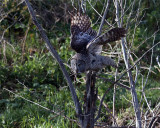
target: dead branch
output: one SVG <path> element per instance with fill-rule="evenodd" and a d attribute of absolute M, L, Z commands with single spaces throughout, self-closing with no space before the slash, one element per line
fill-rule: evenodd
<path fill-rule="evenodd" d="M 78 115 L 82 114 L 82 111 L 80 105 L 79 100 L 75 91 L 74 87 L 70 78 L 67 72 L 63 63 L 55 49 L 53 48 L 47 36 L 46 35 L 46 34 L 39 23 L 38 22 L 36 18 L 35 14 L 32 7 L 31 6 L 29 1 L 27 0 L 25 0 L 25 2 L 28 8 L 30 14 L 34 23 L 37 27 L 40 33 L 43 40 L 45 41 L 46 45 L 46 46 L 50 52 L 53 57 L 54 58 L 56 59 L 62 71 L 64 76 L 65 76 L 65 80 L 66 79 L 70 89 L 71 93 L 76 109 L 77 116 Z"/>
<path fill-rule="evenodd" d="M 3 90 L 4 90 L 15 95 L 17 97 L 19 97 L 26 101 L 36 105 L 39 107 L 40 107 L 52 113 L 56 114 L 56 116 L 61 116 L 65 118 L 65 119 L 69 119 L 69 120 L 77 123 L 77 124 L 79 123 L 75 120 L 71 119 L 68 117 L 64 115 L 62 115 L 64 112 L 64 110 L 60 112 L 57 112 L 52 110 L 37 103 L 27 99 L 24 97 L 13 92 L 13 91 L 6 89 L 8 88 L 3 88 Z"/>
<path fill-rule="evenodd" d="M 141 114 L 138 101 L 137 94 L 135 89 L 135 85 L 132 74 L 131 70 L 129 70 L 128 73 L 129 80 L 131 88 L 131 90 L 133 105 L 134 109 L 136 118 L 136 126 L 137 128 L 141 128 L 142 127 L 141 124 Z M 122 50 L 125 63 L 127 71 L 130 67 L 130 65 L 128 61 L 128 58 L 124 42 L 124 40 L 122 37 L 121 44 Z M 119 5 L 118 0 L 115 0 L 116 16 L 118 26 L 121 27 L 123 23 L 122 21 L 123 21 L 122 19 L 120 23 L 119 14 Z M 123 15 L 122 13 L 121 15 Z"/>

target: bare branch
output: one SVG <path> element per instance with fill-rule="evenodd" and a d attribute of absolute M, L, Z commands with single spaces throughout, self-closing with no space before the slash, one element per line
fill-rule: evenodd
<path fill-rule="evenodd" d="M 151 108 L 149 104 L 145 95 L 145 94 L 144 90 L 148 80 L 148 78 L 150 74 L 152 65 L 153 57 L 153 48 L 152 51 L 151 58 L 149 70 L 147 76 L 146 80 L 143 87 L 143 83 L 142 86 L 142 93 L 146 102 L 147 105 L 150 111 L 150 113 L 151 111 L 154 117 L 154 115 L 153 110 Z M 153 44 L 154 46 L 155 41 L 155 37 L 154 35 Z"/>
<path fill-rule="evenodd" d="M 100 36 L 104 22 L 107 14 L 110 2 L 110 0 L 108 0 L 107 3 L 106 8 L 101 21 L 101 26 L 100 24 L 99 30 L 97 36 Z"/>
<path fill-rule="evenodd" d="M 107 105 L 107 103 L 106 105 L 103 101 L 103 104 L 106 109 L 112 118 L 113 118 L 115 126 L 118 127 L 118 125 L 116 121 L 115 115 L 113 115 L 111 111 L 109 109 Z M 99 97 L 98 95 L 98 99 L 101 101 L 100 95 Z"/>
<path fill-rule="evenodd" d="M 102 107 L 104 99 L 107 94 L 113 86 L 115 83 L 113 84 L 107 89 L 102 98 L 100 102 L 98 113 L 95 119 L 94 118 L 94 122 L 97 122 L 98 118 L 99 119 Z"/>
<path fill-rule="evenodd" d="M 128 90 L 130 90 L 130 87 L 127 86 L 121 83 L 116 82 L 118 83 L 114 83 L 114 81 L 112 81 L 112 80 L 101 77 L 97 76 L 97 78 L 99 78 L 105 81 L 109 82 L 113 84 L 113 83 L 119 86 Z"/>
<path fill-rule="evenodd" d="M 71 80 L 65 68 L 63 63 L 58 54 L 52 46 L 49 40 L 41 26 L 38 22 L 36 18 L 35 14 L 28 0 L 25 0 L 27 6 L 33 21 L 37 27 L 43 39 L 46 43 L 46 45 L 50 52 L 53 57 L 56 58 L 57 61 L 62 71 L 64 76 L 65 76 L 65 80 L 66 79 L 70 89 L 73 100 L 76 107 L 76 112 L 78 115 L 82 114 L 82 112 L 78 98 L 73 85 Z"/>
<path fill-rule="evenodd" d="M 135 113 L 136 119 L 136 126 L 137 128 L 141 128 L 141 114 L 138 102 L 137 94 L 135 88 L 135 84 L 133 79 L 131 70 L 129 70 L 128 73 L 129 80 L 131 88 L 132 100 Z M 125 64 L 126 66 L 127 71 L 130 67 L 128 60 L 128 58 L 125 47 L 124 43 L 124 39 L 122 37 L 121 44 L 122 50 Z M 122 21 L 120 24 L 119 15 L 119 7 L 118 0 L 115 0 L 116 16 L 118 26 L 121 27 L 122 25 Z M 121 22 L 123 19 L 122 17 L 122 19 Z M 121 15 L 123 15 L 122 13 Z"/>
<path fill-rule="evenodd" d="M 97 13 L 97 11 L 92 5 L 89 0 L 87 0 L 90 5 L 95 12 L 102 18 L 101 13 L 100 15 L 98 11 Z M 110 24 L 106 19 L 105 21 L 109 26 L 114 27 L 112 24 Z"/>
<path fill-rule="evenodd" d="M 110 90 L 113 86 L 113 85 L 118 83 L 118 81 L 120 81 L 124 75 L 132 69 L 144 56 L 151 50 L 156 46 L 159 44 L 160 44 L 160 42 L 159 42 L 153 46 L 140 57 L 133 66 L 124 72 L 119 78 L 120 79 L 118 79 L 114 82 L 112 84 L 106 91 L 103 96 L 100 104 L 98 114 L 96 118 L 95 119 L 95 123 L 97 121 L 100 115 L 102 104 L 106 95 L 108 92 L 109 90 L 110 92 Z"/>
<path fill-rule="evenodd" d="M 160 69 L 160 67 L 159 56 L 157 56 L 156 59 L 157 63 Z"/>
<path fill-rule="evenodd" d="M 116 85 L 114 85 L 113 99 L 113 108 L 112 113 L 113 111 L 113 115 L 115 118 L 115 108 L 116 94 Z M 116 68 L 115 77 L 115 82 L 117 80 L 118 72 L 118 68 Z M 117 67 L 119 67 L 120 56 L 118 54 L 118 60 Z M 113 125 L 116 125 L 116 119 L 113 119 Z"/>
<path fill-rule="evenodd" d="M 14 94 L 16 96 L 21 98 L 26 101 L 36 105 L 39 107 L 40 107 L 48 111 L 57 115 L 57 116 L 61 116 L 65 118 L 70 120 L 71 121 L 78 123 L 76 120 L 71 119 L 68 117 L 64 115 L 61 114 L 65 111 L 57 112 L 56 112 L 52 110 L 37 103 L 27 99 L 24 97 L 13 92 L 13 91 L 6 89 L 8 88 L 3 88 L 3 90 L 5 90 L 9 92 L 10 93 Z"/>

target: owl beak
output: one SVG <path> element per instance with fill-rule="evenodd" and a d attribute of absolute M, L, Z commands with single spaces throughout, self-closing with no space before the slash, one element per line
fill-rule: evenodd
<path fill-rule="evenodd" d="M 77 75 L 79 73 L 77 67 L 75 70 Z"/>
<path fill-rule="evenodd" d="M 76 69 L 76 74 L 80 74 L 81 73 L 78 69 L 77 67 Z"/>

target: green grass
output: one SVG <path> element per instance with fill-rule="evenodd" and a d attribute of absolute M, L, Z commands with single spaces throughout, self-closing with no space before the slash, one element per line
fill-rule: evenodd
<path fill-rule="evenodd" d="M 0 128 L 72 128 L 78 128 L 77 123 L 62 117 L 64 115 L 76 121 L 76 115 L 72 98 L 68 86 L 60 68 L 55 59 L 52 57 L 41 38 L 37 29 L 29 20 L 30 16 L 26 7 L 21 6 L 10 15 L 14 15 L 18 13 L 14 20 L 16 21 L 16 17 L 23 17 L 21 22 L 18 22 L 9 29 L 5 34 L 5 38 L 9 39 L 10 46 L 6 43 L 5 49 L 0 43 Z M 54 25 L 50 29 L 44 28 L 53 46 L 58 52 L 64 63 L 68 63 L 69 58 L 75 53 L 70 47 L 69 30 L 69 24 L 63 22 L 65 21 L 61 21 L 50 26 Z M 140 48 L 136 49 L 140 42 L 150 35 L 152 35 L 158 25 L 152 25 L 156 23 L 155 17 L 157 17 L 159 11 L 155 11 L 151 10 L 152 13 L 147 13 L 147 18 L 137 27 L 132 51 L 139 57 L 149 48 L 152 43 L 152 39 L 145 43 Z M 132 101 L 131 93 L 121 87 L 117 87 L 116 94 L 116 100 L 115 105 L 117 117 L 121 122 L 127 115 L 128 119 L 125 123 L 126 125 L 130 123 L 134 117 L 134 112 L 132 104 L 128 101 Z M 154 88 L 159 87 L 159 79 L 160 73 L 155 68 L 151 69 L 157 74 L 151 75 L 145 88 L 146 99 L 151 103 L 151 109 L 159 102 L 160 95 L 160 91 L 151 89 Z M 97 80 L 96 85 L 98 89 L 98 94 L 101 98 L 111 84 L 102 80 Z M 75 85 L 76 91 L 82 105 L 85 91 L 85 84 L 82 78 L 78 79 L 83 82 L 83 84 L 77 83 Z M 60 115 L 50 112 L 35 104 L 29 102 L 3 89 L 6 88 L 23 97 L 29 100 L 39 104 L 56 112 L 62 112 Z M 111 89 L 106 96 L 104 101 L 108 106 L 110 110 L 112 110 L 113 98 L 113 89 Z M 111 119 L 109 114 L 103 106 L 100 121 L 108 123 Z M 141 100 L 142 78 L 139 76 L 136 86 L 137 93 L 139 101 Z M 11 25 L 9 19 L 4 19 L 0 24 L 0 32 L 2 32 Z M 30 27 L 25 43 L 24 52 L 22 52 L 24 43 L 20 38 L 24 37 L 28 26 Z M 142 63 L 146 66 L 149 65 L 150 60 L 146 57 L 151 57 L 148 55 L 142 59 Z M 107 20 L 111 23 L 115 20 L 114 13 L 109 13 Z M 132 35 L 129 34 L 133 33 L 135 24 L 131 24 L 131 28 L 129 28 L 128 38 L 132 39 Z M 97 21 L 97 16 L 91 10 L 89 13 L 93 21 Z M 61 37 L 65 36 L 65 42 L 58 42 L 56 37 Z M 16 2 L 10 1 L 8 7 L 7 11 L 13 7 Z M 114 82 L 114 77 L 110 75 L 105 76 L 105 78 L 112 79 Z M 147 106 L 143 98 L 141 104 L 144 104 L 144 112 Z M 150 31 L 146 32 L 146 26 L 153 29 Z M 119 70 L 120 73 L 124 70 L 125 66 L 122 66 Z M 156 36 L 155 43 L 159 41 L 160 36 Z M 98 11 L 101 12 L 101 6 L 97 4 Z M 94 24 L 94 29 L 98 30 L 99 26 Z M 126 17 L 129 15 L 124 15 L 124 24 L 126 21 Z M 71 74 L 70 68 L 66 67 L 68 72 Z M 143 71 L 144 79 L 146 76 L 146 71 Z M 104 73 L 108 72 L 108 68 L 102 72 Z M 157 62 L 153 61 L 153 68 Z M 104 25 L 103 30 L 109 27 Z M 159 4 L 157 4 L 157 10 L 159 10 Z M 160 55 L 156 51 L 155 56 Z M 115 69 L 111 68 L 111 71 L 115 72 Z M 128 86 L 129 86 L 128 82 L 123 82 Z M 154 51 L 159 50 L 158 46 Z M 99 101 L 96 102 L 97 106 L 99 105 Z M 124 77 L 124 81 L 129 79 Z M 135 74 L 134 70 L 132 74 Z"/>
<path fill-rule="evenodd" d="M 76 127 L 76 123 L 70 121 L 62 116 L 48 111 L 43 108 L 38 106 L 10 93 L 9 97 L 0 102 L 0 105 L 2 109 L 0 112 L 1 112 L 0 119 L 0 127 L 5 128 L 18 128 L 16 127 L 24 128 L 28 128 L 32 127 L 41 128 L 39 127 L 46 128 L 50 128 L 51 126 L 55 128 L 58 127 L 63 128 L 72 126 Z M 46 85 L 48 86 L 39 89 L 44 91 L 42 92 L 35 92 L 31 93 L 30 91 L 24 89 L 24 90 L 20 92 L 16 92 L 16 94 L 20 95 L 27 99 L 35 102 L 56 112 L 63 112 L 60 114 L 64 115 L 68 115 L 66 116 L 72 119 L 75 119 L 75 112 L 73 107 L 71 106 L 74 106 L 70 96 L 70 91 L 69 93 L 68 88 L 64 88 L 64 89 L 58 91 L 56 88 L 51 85 Z M 5 90 L 3 90 L 3 93 L 9 93 Z"/>
<path fill-rule="evenodd" d="M 21 62 L 22 57 L 21 52 L 19 45 L 14 44 L 14 46 L 17 50 L 15 55 L 12 50 L 6 50 L 6 54 L 7 62 L 4 61 L 4 57 L 0 62 L 1 63 L 0 70 L 0 81 L 1 85 L 0 98 L 3 100 L 0 100 L 0 127 L 5 128 L 28 128 L 32 127 L 37 128 L 55 128 L 78 127 L 77 123 L 71 121 L 63 117 L 50 112 L 15 95 L 10 93 L 2 88 L 6 88 L 21 96 L 25 98 L 57 112 L 61 112 L 62 110 L 62 115 L 65 115 L 70 118 L 76 120 L 76 115 L 73 102 L 71 96 L 68 86 L 59 67 L 57 63 L 46 50 L 44 47 L 38 45 L 34 48 L 38 50 L 32 55 L 29 54 L 27 48 L 24 56 L 25 60 Z M 118 86 L 116 93 L 116 102 L 115 106 L 118 117 L 121 119 L 130 112 L 134 113 L 133 112 L 132 104 L 126 100 L 132 101 L 132 98 L 130 92 Z M 159 87 L 159 82 L 150 78 L 146 86 L 145 90 L 147 99 L 152 101 L 151 104 L 151 108 L 155 106 L 159 97 L 160 93 L 158 90 L 150 90 L 150 88 Z M 73 53 L 69 51 L 69 46 L 62 44 L 58 50 L 65 63 L 68 59 Z M 98 80 L 96 84 L 99 94 L 101 97 L 110 85 L 109 83 L 104 81 Z M 83 97 L 85 87 L 83 83 L 82 85 L 76 84 L 76 90 L 81 103 L 83 103 Z M 113 88 L 107 95 L 104 101 L 108 106 L 112 111 L 112 103 Z M 105 108 L 103 107 L 100 121 L 105 122 L 109 120 L 109 113 L 107 113 Z M 138 78 L 138 82 L 136 85 L 136 89 L 139 90 L 141 89 L 141 78 Z M 141 97 L 141 92 L 137 91 L 139 100 Z M 69 40 L 67 39 L 65 44 L 69 44 Z M 114 80 L 109 74 L 107 77 Z M 141 104 L 145 103 L 144 100 L 143 99 Z M 99 101 L 97 101 L 97 106 L 99 105 Z M 147 106 L 144 104 L 145 109 Z M 71 70 L 67 69 L 69 72 Z M 56 42 L 53 42 L 54 45 Z M 128 84 L 126 81 L 126 85 Z"/>

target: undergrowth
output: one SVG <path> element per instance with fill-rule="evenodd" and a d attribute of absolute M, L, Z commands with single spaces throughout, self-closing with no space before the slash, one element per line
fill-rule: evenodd
<path fill-rule="evenodd" d="M 22 19 L 6 31 L 4 41 L 1 42 L 0 47 L 0 128 L 72 128 L 78 128 L 74 106 L 68 86 L 58 64 L 48 51 L 39 35 L 39 33 L 36 28 L 32 23 L 27 9 L 25 5 L 23 5 L 12 10 L 9 16 L 13 16 L 17 20 L 18 16 Z M 32 2 L 33 6 L 39 10 L 38 14 L 43 14 L 40 22 L 45 29 L 50 40 L 53 46 L 57 51 L 65 64 L 68 65 L 70 57 L 74 54 L 70 47 L 70 39 L 69 24 L 65 22 L 65 17 L 61 18 L 60 15 L 53 16 L 46 8 L 51 6 L 51 3 L 47 2 L 45 8 L 42 7 L 46 4 L 43 2 L 36 3 Z M 153 9 L 155 6 L 158 13 L 159 7 L 151 4 L 151 10 L 146 10 L 153 13 L 147 13 L 146 19 L 137 27 L 133 47 L 133 52 L 137 53 L 138 57 L 150 47 L 152 43 L 150 40 L 138 49 L 136 49 L 140 42 L 153 33 L 157 27 L 155 23 L 155 17 L 159 18 L 157 13 Z M 134 112 L 132 104 L 132 98 L 130 92 L 118 86 L 116 87 L 116 98 L 115 105 L 117 121 L 119 124 L 126 125 L 130 124 L 134 117 Z M 152 71 L 145 88 L 146 97 L 150 103 L 152 109 L 159 102 L 160 91 L 153 88 L 159 88 L 159 81 L 160 73 L 155 67 Z M 144 106 L 144 109 L 147 109 L 147 105 L 144 100 L 141 100 L 141 94 L 142 84 L 146 79 L 148 70 L 141 73 L 144 74 L 144 79 L 138 78 L 136 85 L 137 94 L 140 104 Z M 85 84 L 81 76 L 78 80 L 84 83 L 76 82 L 75 85 L 76 91 L 80 100 L 80 103 L 83 104 Z M 98 88 L 98 92 L 100 99 L 111 84 L 97 78 L 96 86 Z M 113 89 L 111 89 L 105 98 L 104 102 L 110 110 L 112 110 L 113 98 Z M 109 124 L 112 119 L 104 106 L 101 115 L 100 122 L 106 122 Z M 11 25 L 11 19 L 4 18 L 0 24 L 0 34 Z M 7 3 L 4 9 L 12 9 L 17 3 L 10 0 L 5 2 Z M 142 64 L 149 66 L 150 59 L 150 55 L 148 55 L 142 59 Z M 107 20 L 110 22 L 114 22 L 115 18 L 111 9 Z M 93 20 L 93 21 L 97 21 L 98 17 L 90 11 L 88 13 Z M 75 78 L 69 68 L 66 66 L 68 72 L 69 72 L 73 82 L 74 82 Z M 47 21 L 51 18 L 53 18 L 51 23 L 42 21 L 46 16 L 48 16 L 46 20 Z M 113 74 L 104 77 L 114 81 Z M 40 107 L 40 105 L 52 110 L 52 112 Z M 111 71 L 115 72 L 115 69 L 106 69 L 105 72 Z M 153 29 L 152 31 L 146 32 L 146 27 Z M 130 29 L 131 34 L 134 30 L 134 24 Z M 160 36 L 156 36 L 155 42 L 158 42 Z M 101 9 L 100 5 L 97 8 L 99 12 Z M 155 52 L 155 56 L 159 55 L 159 52 Z M 94 28 L 98 29 L 100 27 L 95 25 Z M 108 26 L 104 26 L 103 29 L 109 28 Z M 127 86 L 129 86 L 128 82 L 124 81 Z M 56 4 L 52 6 L 59 8 Z M 13 93 L 7 91 L 7 89 L 13 92 Z M 99 105 L 99 99 L 96 104 Z M 145 2 L 142 4 L 150 4 Z M 55 19 L 61 20 L 57 22 Z M 63 36 L 63 40 L 59 38 Z M 160 51 L 158 47 L 156 51 Z M 156 64 L 155 60 L 152 64 Z M 49 2 L 55 2 L 54 0 Z M 25 35 L 27 39 L 24 39 Z M 26 100 L 34 102 L 32 103 Z M 28 28 L 28 33 L 26 32 Z M 19 15 L 15 16 L 15 14 Z M 125 16 L 124 21 L 125 23 Z"/>

